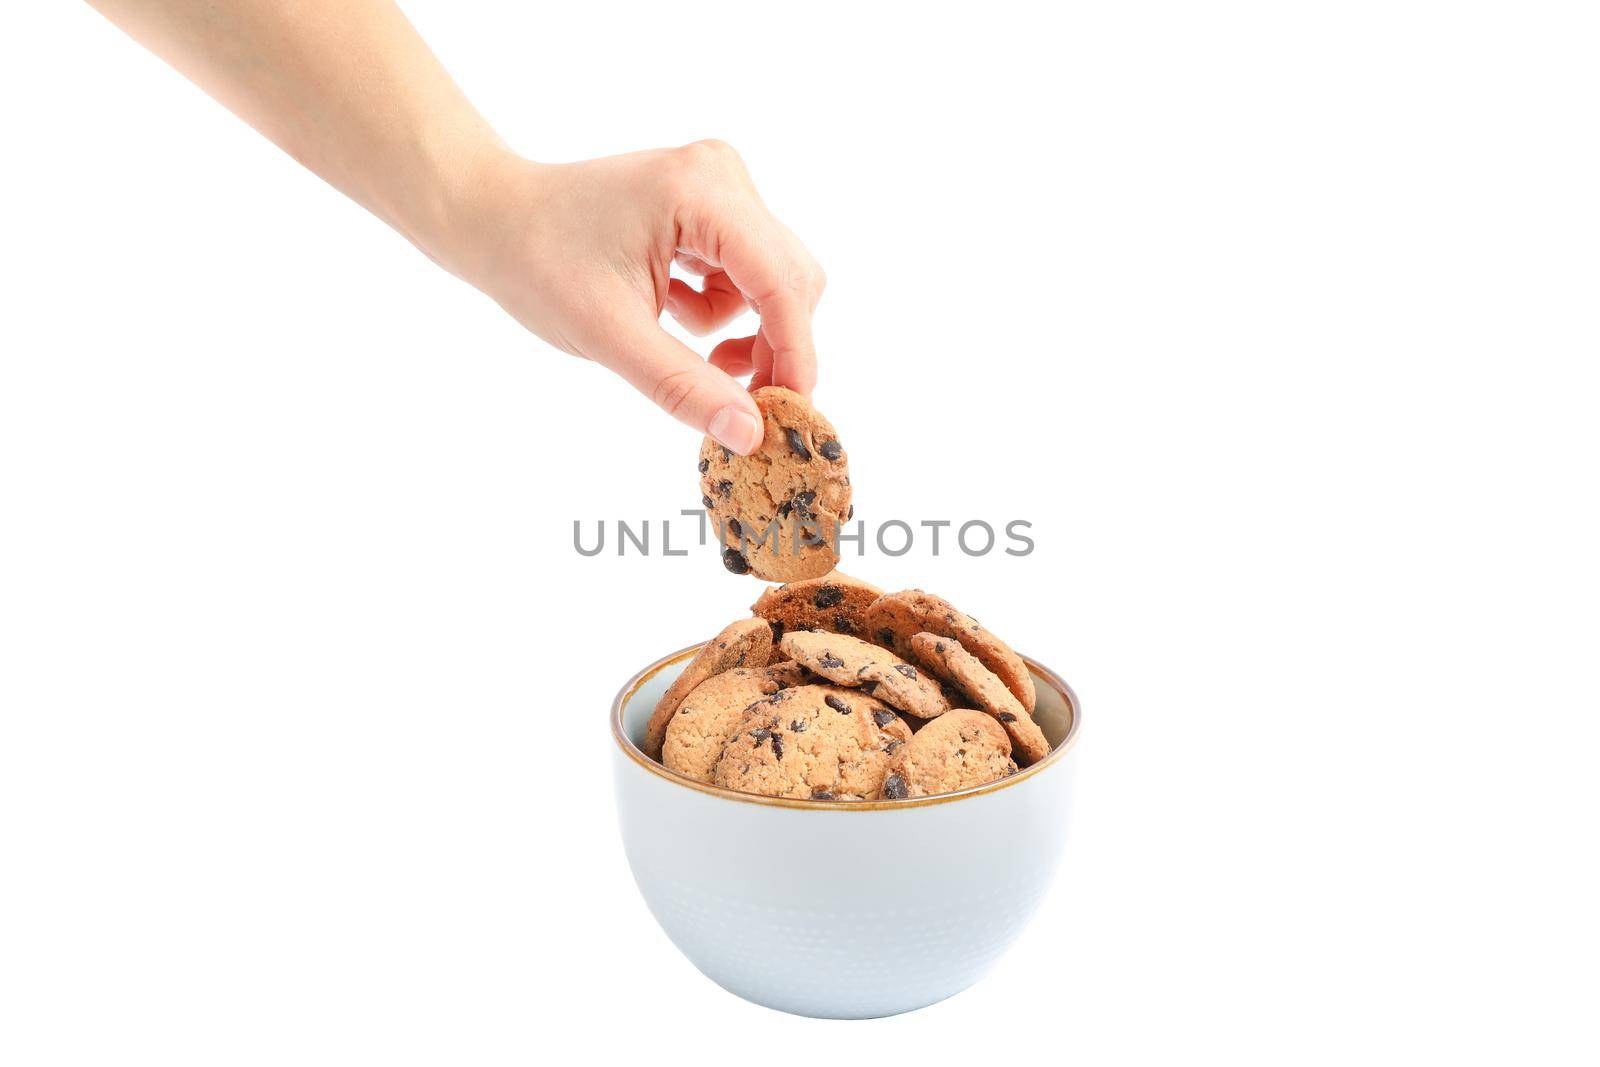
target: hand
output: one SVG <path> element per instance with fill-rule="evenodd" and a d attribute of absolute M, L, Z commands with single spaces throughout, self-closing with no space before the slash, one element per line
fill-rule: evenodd
<path fill-rule="evenodd" d="M 324 178 L 396 228 L 438 262 L 486 292 L 533 332 L 563 350 L 609 367 L 676 417 L 743 454 L 760 444 L 762 423 L 749 393 L 731 376 L 752 373 L 752 387 L 775 383 L 809 394 L 817 372 L 809 322 L 823 288 L 823 273 L 795 237 L 766 211 L 736 153 L 717 141 L 566 165 L 541 165 L 513 156 L 460 92 L 392 0 L 321 0 L 313 5 L 272 0 L 92 0 L 103 12 Z M 707 362 L 665 333 L 658 322 L 664 308 L 696 334 L 719 329 L 748 306 L 761 315 L 760 332 L 719 344 Z M 699 290 L 668 275 L 674 260 L 703 279 Z"/>
<path fill-rule="evenodd" d="M 561 165 L 538 164 L 506 154 L 485 165 L 465 195 L 469 205 L 434 257 L 494 299 L 533 333 L 563 351 L 602 364 L 622 377 L 668 413 L 744 455 L 761 442 L 762 423 L 754 401 L 734 377 L 752 374 L 750 389 L 774 383 L 809 395 L 817 377 L 810 321 L 826 284 L 822 270 L 793 234 L 768 212 L 736 152 L 719 141 Z M 759 332 L 717 344 L 707 361 L 664 331 L 658 318 L 664 309 L 697 336 L 713 332 L 748 308 L 761 315 Z M 673 261 L 702 280 L 698 289 L 668 274 Z"/>

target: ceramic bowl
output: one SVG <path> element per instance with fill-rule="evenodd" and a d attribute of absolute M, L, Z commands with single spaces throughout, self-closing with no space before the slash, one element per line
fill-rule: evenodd
<path fill-rule="evenodd" d="M 1064 846 L 1080 717 L 1076 696 L 1057 675 L 1029 659 L 1038 690 L 1037 722 L 1055 748 L 1045 759 L 1004 780 L 955 793 L 895 802 L 821 802 L 759 797 L 699 783 L 669 771 L 640 751 L 645 725 L 661 694 L 699 648 L 694 646 L 652 663 L 625 684 L 612 705 L 615 781 L 623 845 L 641 894 L 666 935 L 704 975 L 743 999 L 788 1013 L 825 1018 L 870 1018 L 902 1013 L 946 999 L 981 978 L 1025 927 L 1052 878 Z"/>

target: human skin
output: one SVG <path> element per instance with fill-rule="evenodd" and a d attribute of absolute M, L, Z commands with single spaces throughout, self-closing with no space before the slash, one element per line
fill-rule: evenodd
<path fill-rule="evenodd" d="M 397 7 L 388 0 L 89 0 L 105 16 L 325 180 L 395 228 L 438 264 L 485 293 L 552 347 L 608 367 L 676 418 L 745 455 L 760 443 L 763 420 L 738 376 L 751 374 L 750 389 L 776 383 L 809 395 L 817 377 L 811 319 L 824 288 L 824 274 L 802 244 L 763 204 L 739 156 L 716 140 L 575 163 L 538 163 L 513 153 L 471 105 Z M 757 333 L 724 341 L 705 359 L 660 328 L 663 309 L 698 336 L 720 329 L 749 307 L 761 317 Z M 701 280 L 699 289 L 668 274 L 674 261 Z"/>

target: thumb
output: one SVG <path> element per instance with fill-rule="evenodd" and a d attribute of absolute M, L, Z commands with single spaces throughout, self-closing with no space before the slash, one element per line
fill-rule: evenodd
<path fill-rule="evenodd" d="M 762 442 L 763 422 L 752 396 L 739 382 L 660 329 L 653 320 L 624 333 L 602 361 L 671 416 L 712 437 L 733 452 L 747 456 Z"/>

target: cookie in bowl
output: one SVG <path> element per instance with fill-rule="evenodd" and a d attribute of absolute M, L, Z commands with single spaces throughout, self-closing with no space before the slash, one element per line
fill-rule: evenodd
<path fill-rule="evenodd" d="M 1017 772 L 1018 767 L 1011 757 L 1011 741 L 998 721 L 984 712 L 958 708 L 925 725 L 891 757 L 882 789 L 885 798 L 895 800 L 957 792 L 1004 778 Z"/>
<path fill-rule="evenodd" d="M 1043 758 L 1049 751 L 1049 742 L 1022 704 L 998 677 L 954 639 L 924 632 L 912 636 L 910 646 L 915 660 L 930 673 L 944 681 L 969 705 L 988 713 L 1001 723 L 1011 740 L 1018 762 L 1027 765 Z"/>
<path fill-rule="evenodd" d="M 907 658 L 912 657 L 911 640 L 916 634 L 926 632 L 955 639 L 1003 682 L 1029 713 L 1034 710 L 1036 699 L 1035 687 L 1025 662 L 1012 648 L 972 617 L 960 611 L 944 599 L 916 588 L 883 596 L 868 608 L 864 619 L 869 638 Z"/>
<path fill-rule="evenodd" d="M 939 686 L 890 650 L 847 635 L 807 631 L 786 633 L 779 643 L 782 651 L 815 673 L 838 685 L 860 688 L 895 708 L 922 719 L 933 718 L 949 710 L 951 705 Z"/>
<path fill-rule="evenodd" d="M 880 703 L 864 694 L 829 685 L 806 685 L 783 690 L 753 705 L 739 723 L 715 768 L 714 783 L 726 788 L 765 796 L 820 800 L 872 800 L 880 797 L 891 754 L 902 743 L 883 728 L 897 717 Z"/>
<path fill-rule="evenodd" d="M 863 633 L 867 609 L 883 594 L 877 587 L 836 570 L 817 578 L 805 579 L 767 588 L 752 606 L 753 613 L 767 619 L 772 626 L 775 642 L 786 632 L 801 630 L 819 630 L 857 636 Z"/>
<path fill-rule="evenodd" d="M 730 625 L 700 648 L 696 656 L 661 697 L 647 726 L 643 746 L 647 755 L 659 761 L 668 725 L 684 698 L 704 681 L 725 671 L 748 665 L 766 665 L 772 648 L 771 630 L 764 620 L 756 618 L 740 620 Z"/>
<path fill-rule="evenodd" d="M 785 689 L 802 684 L 803 670 L 797 663 L 789 662 L 769 667 L 736 668 L 714 675 L 698 685 L 681 702 L 666 726 L 661 759 L 667 768 L 698 781 L 713 782 L 715 768 L 729 742 L 734 736 L 745 713 L 755 705 Z"/>

